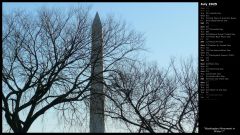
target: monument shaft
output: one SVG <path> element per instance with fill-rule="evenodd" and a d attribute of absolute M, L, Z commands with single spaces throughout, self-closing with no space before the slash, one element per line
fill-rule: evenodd
<path fill-rule="evenodd" d="M 103 49 L 102 42 L 103 44 L 102 33 L 102 27 L 100 19 L 98 13 L 97 13 L 94 19 L 92 27 L 92 45 L 91 64 L 91 69 L 92 79 L 91 88 L 90 107 L 90 132 L 93 133 L 103 133 L 105 129 L 104 118 L 104 102 L 103 87 L 104 89 L 103 82 Z"/>

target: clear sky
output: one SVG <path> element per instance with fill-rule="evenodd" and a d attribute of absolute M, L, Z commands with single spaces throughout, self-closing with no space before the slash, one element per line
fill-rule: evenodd
<path fill-rule="evenodd" d="M 124 20 L 129 24 L 137 31 L 145 33 L 146 42 L 144 47 L 149 51 L 142 53 L 138 54 L 146 58 L 147 61 L 156 61 L 160 67 L 167 67 L 171 56 L 178 58 L 185 58 L 191 56 L 196 60 L 198 56 L 198 3 L 189 2 L 169 3 L 162 2 L 140 3 L 105 3 L 54 3 L 26 3 L 28 2 L 20 3 L 15 2 L 13 3 L 3 3 L 3 12 L 10 12 L 14 9 L 18 8 L 27 10 L 28 11 L 35 11 L 39 8 L 44 6 L 49 7 L 56 7 L 62 9 L 66 9 L 73 6 L 84 5 L 88 5 L 92 6 L 91 14 L 93 18 L 97 10 L 101 18 L 102 17 L 106 17 L 106 15 L 114 15 L 115 17 L 119 17 Z M 48 126 L 45 125 L 44 130 L 50 132 L 55 131 L 59 131 L 59 128 L 57 126 L 57 121 L 53 120 L 44 120 L 49 124 L 53 124 Z M 40 123 L 42 119 L 38 119 L 31 128 L 30 131 L 41 132 L 43 127 Z M 55 117 L 51 114 L 48 114 L 48 117 Z"/>

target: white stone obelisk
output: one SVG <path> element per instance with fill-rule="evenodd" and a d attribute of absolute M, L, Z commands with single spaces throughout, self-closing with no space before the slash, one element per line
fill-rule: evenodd
<path fill-rule="evenodd" d="M 102 26 L 98 13 L 96 13 L 92 26 L 92 45 L 91 64 L 91 69 L 92 79 L 91 88 L 90 107 L 90 132 L 93 133 L 102 133 L 105 131 L 104 116 L 104 95 L 102 95 L 104 91 L 103 90 L 104 86 L 103 85 L 103 49 L 102 42 L 103 44 L 102 33 Z"/>

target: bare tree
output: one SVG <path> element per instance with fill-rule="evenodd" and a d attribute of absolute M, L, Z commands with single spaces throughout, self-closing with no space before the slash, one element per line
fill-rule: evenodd
<path fill-rule="evenodd" d="M 112 118 L 121 120 L 121 121 L 129 124 L 133 126 L 128 126 L 131 132 L 148 132 L 152 133 L 159 132 L 173 133 L 176 132 L 180 133 L 189 132 L 197 132 L 198 124 L 198 114 L 197 73 L 192 60 L 189 60 L 181 62 L 182 66 L 178 68 L 177 67 L 172 59 L 170 66 L 166 71 L 160 71 L 156 65 L 147 65 L 146 63 L 129 61 L 122 65 L 118 64 L 115 71 L 109 77 L 107 88 L 108 88 L 107 95 L 109 104 L 106 110 L 106 115 Z"/>
<path fill-rule="evenodd" d="M 18 11 L 12 14 L 3 14 L 3 32 L 2 36 L 3 52 L 2 56 L 3 60 L 2 73 L 2 110 L 7 123 L 13 132 L 27 132 L 34 121 L 40 116 L 50 109 L 57 109 L 62 113 L 66 120 L 71 122 L 81 116 L 81 106 L 79 101 L 85 101 L 87 104 L 90 93 L 89 88 L 92 78 L 90 68 L 92 66 L 90 62 L 91 50 L 91 31 L 92 19 L 89 14 L 89 9 L 83 8 L 75 8 L 66 12 L 59 10 L 55 10 L 43 9 L 38 11 L 37 14 L 30 14 L 22 11 Z M 142 35 L 130 29 L 123 23 L 112 18 L 107 18 L 103 23 L 104 69 L 104 73 L 111 71 L 113 64 L 128 57 L 128 53 L 138 49 L 142 46 L 143 40 Z M 69 110 L 71 115 L 68 117 L 66 114 Z"/>

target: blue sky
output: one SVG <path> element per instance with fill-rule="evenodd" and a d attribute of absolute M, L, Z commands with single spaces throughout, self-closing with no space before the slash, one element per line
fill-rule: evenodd
<path fill-rule="evenodd" d="M 175 3 L 172 2 L 168 3 L 161 2 L 155 3 L 154 2 L 148 3 L 95 3 L 26 3 L 28 2 L 20 3 L 15 2 L 13 3 L 3 3 L 3 12 L 11 12 L 12 10 L 17 8 L 24 9 L 31 12 L 43 6 L 64 9 L 74 6 L 83 5 L 88 5 L 92 6 L 91 14 L 93 18 L 97 10 L 99 14 L 103 18 L 108 15 L 112 15 L 126 21 L 132 27 L 137 31 L 145 33 L 146 42 L 144 47 L 149 51 L 145 52 L 141 52 L 139 55 L 144 58 L 148 61 L 156 61 L 160 67 L 167 67 L 170 61 L 171 56 L 178 58 L 185 58 L 191 56 L 197 60 L 198 54 L 198 3 L 183 2 Z M 39 119 L 32 127 L 30 130 L 39 132 L 43 130 L 41 126 L 40 128 L 38 123 L 42 120 Z M 45 129 L 45 131 L 52 131 L 53 126 L 51 129 Z M 48 120 L 52 123 L 57 123 L 56 121 Z M 53 131 L 59 131 L 56 127 Z M 53 115 L 49 114 L 49 118 Z"/>
<path fill-rule="evenodd" d="M 91 14 L 93 18 L 97 10 L 102 18 L 108 15 L 113 15 L 120 18 L 125 21 L 129 24 L 136 30 L 144 33 L 146 38 L 146 42 L 145 47 L 148 51 L 140 54 L 145 56 L 148 61 L 156 61 L 160 67 L 165 67 L 168 65 L 170 56 L 178 57 L 187 57 L 191 55 L 197 58 L 198 54 L 198 4 L 190 2 L 182 3 L 184 2 L 174 3 L 155 2 L 147 3 L 28 3 L 26 2 L 22 3 L 3 3 L 3 12 L 8 12 L 12 10 L 17 8 L 24 9 L 28 11 L 33 11 L 43 6 L 64 9 L 74 6 L 83 5 L 88 5 L 92 6 Z"/>

